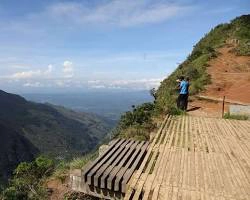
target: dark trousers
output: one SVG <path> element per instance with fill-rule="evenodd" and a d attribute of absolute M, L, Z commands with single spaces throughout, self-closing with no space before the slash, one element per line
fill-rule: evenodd
<path fill-rule="evenodd" d="M 188 102 L 188 94 L 179 94 L 177 101 L 177 107 L 182 110 L 187 110 Z"/>

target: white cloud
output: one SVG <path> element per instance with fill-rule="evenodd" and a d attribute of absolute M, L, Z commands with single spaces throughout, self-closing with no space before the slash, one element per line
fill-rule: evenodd
<path fill-rule="evenodd" d="M 32 78 L 36 76 L 38 76 L 42 74 L 41 70 L 39 70 L 33 71 L 32 70 L 28 71 L 18 72 L 12 75 L 11 74 L 11 78 L 16 79 L 25 79 Z"/>
<path fill-rule="evenodd" d="M 49 74 L 52 73 L 53 69 L 53 65 L 49 64 L 48 67 L 48 68 L 45 72 L 45 74 Z"/>
<path fill-rule="evenodd" d="M 71 79 L 63 77 L 58 76 L 58 77 L 42 79 L 42 78 L 35 77 L 37 78 L 31 78 L 15 79 L 9 79 L 8 83 L 21 86 L 25 88 L 52 88 L 56 89 L 60 88 L 83 89 L 110 89 L 114 90 L 117 89 L 140 90 L 148 90 L 154 88 L 158 88 L 158 87 L 163 79 L 164 78 L 149 78 L 122 80 L 114 80 L 116 79 L 110 80 L 88 80 L 81 78 L 77 78 Z"/>
<path fill-rule="evenodd" d="M 146 89 L 150 89 L 154 87 L 156 88 L 159 87 L 160 83 L 163 79 L 164 78 L 153 78 L 149 79 L 144 78 L 144 79 L 127 80 L 120 80 L 111 82 L 111 85 L 114 86 L 126 87 L 131 88 Z"/>
<path fill-rule="evenodd" d="M 94 85 L 92 86 L 91 87 L 91 88 L 96 89 L 103 89 L 108 88 L 104 85 Z"/>
<path fill-rule="evenodd" d="M 85 23 L 92 24 L 98 24 L 96 25 L 105 24 L 116 25 L 125 27 L 129 26 L 133 26 L 143 24 L 148 24 L 157 23 L 165 21 L 190 9 L 191 7 L 166 2 L 162 1 L 138 0 L 125 0 L 127 1 L 119 0 L 114 0 L 110 1 L 106 1 L 105 3 L 99 4 L 94 7 L 89 7 L 82 3 L 67 2 L 54 4 L 47 9 L 47 14 L 57 20 L 60 20 L 72 22 L 76 24 L 81 24 Z"/>
<path fill-rule="evenodd" d="M 70 61 L 66 61 L 68 60 L 64 61 L 63 66 L 63 70 L 64 76 L 65 78 L 69 78 L 73 77 L 74 73 L 73 63 Z"/>
<path fill-rule="evenodd" d="M 64 87 L 65 86 L 65 82 L 62 80 L 57 80 L 54 82 L 56 86 L 60 87 Z"/>
<path fill-rule="evenodd" d="M 89 84 L 98 84 L 102 81 L 98 80 L 90 80 L 86 82 Z"/>
<path fill-rule="evenodd" d="M 52 65 L 48 65 L 47 69 L 45 70 L 44 71 L 39 69 L 40 70 L 33 70 L 18 72 L 13 74 L 8 77 L 8 78 L 15 79 L 27 79 L 38 78 L 36 77 L 40 78 L 44 78 L 50 76 L 51 72 L 52 74 L 53 67 Z"/>
<path fill-rule="evenodd" d="M 105 89 L 103 88 L 110 89 L 136 89 L 134 90 L 141 89 L 147 89 L 158 88 L 161 82 L 164 78 L 148 78 L 150 79 L 145 78 L 144 79 L 140 79 L 122 80 L 116 80 L 102 81 L 100 80 L 88 81 L 88 85 L 90 88 L 99 89 Z"/>
<path fill-rule="evenodd" d="M 34 87 L 38 88 L 39 87 L 43 87 L 44 85 L 42 83 L 38 82 L 26 82 L 28 83 L 24 83 L 23 86 L 26 87 Z"/>

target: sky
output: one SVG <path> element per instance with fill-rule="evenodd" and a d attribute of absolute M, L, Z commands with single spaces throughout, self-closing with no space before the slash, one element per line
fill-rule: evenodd
<path fill-rule="evenodd" d="M 191 52 L 194 45 L 212 28 L 221 23 L 226 23 L 238 16 L 250 13 L 250 0 L 175 0 L 62 0 L 0 0 L 0 89 L 15 93 L 32 92 L 78 92 L 88 90 L 120 90 L 124 89 L 133 90 L 143 90 L 159 86 L 160 82 L 170 74 Z"/>

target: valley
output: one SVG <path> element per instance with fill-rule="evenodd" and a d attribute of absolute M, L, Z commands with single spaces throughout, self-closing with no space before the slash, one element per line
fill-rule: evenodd
<path fill-rule="evenodd" d="M 0 178 L 6 182 L 15 168 L 20 162 L 33 160 L 37 155 L 44 154 L 60 160 L 74 157 L 84 155 L 95 149 L 108 135 L 111 130 L 115 125 L 114 121 L 110 120 L 91 114 L 77 112 L 61 107 L 48 104 L 35 103 L 27 100 L 22 97 L 21 96 L 0 91 L 0 123 L 1 133 L 0 158 Z"/>

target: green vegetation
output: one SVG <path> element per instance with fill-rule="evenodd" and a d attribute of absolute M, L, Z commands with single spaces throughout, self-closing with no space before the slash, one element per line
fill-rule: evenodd
<path fill-rule="evenodd" d="M 30 162 L 23 162 L 18 165 L 14 172 L 13 177 L 9 182 L 9 184 L 7 188 L 3 190 L 2 194 L 0 195 L 0 199 L 7 200 L 43 200 L 48 199 L 48 195 L 46 186 L 46 182 L 50 179 L 56 179 L 61 181 L 61 183 L 64 183 L 69 174 L 70 169 L 80 169 L 84 167 L 89 161 L 97 157 L 97 152 L 95 152 L 84 156 L 76 158 L 69 161 L 64 160 L 59 162 L 52 159 L 46 156 L 41 156 L 37 157 L 34 161 Z"/>
<path fill-rule="evenodd" d="M 239 17 L 232 21 L 232 27 L 233 31 L 232 35 L 237 39 L 239 43 L 234 50 L 237 55 L 250 55 L 250 15 L 244 15 L 240 17 Z"/>
<path fill-rule="evenodd" d="M 133 106 L 133 111 L 129 111 L 122 115 L 119 123 L 115 131 L 114 135 L 116 136 L 128 138 L 133 138 L 139 140 L 148 140 L 149 138 L 149 133 L 155 126 L 152 119 L 153 114 L 154 110 L 154 104 L 152 103 L 145 103 L 137 107 Z"/>
<path fill-rule="evenodd" d="M 75 158 L 71 161 L 69 165 L 71 169 L 80 169 L 84 167 L 89 161 L 94 159 L 98 157 L 98 151 L 95 151 L 95 152 L 88 154 L 88 155 L 76 158 Z"/>
<path fill-rule="evenodd" d="M 52 175 L 52 177 L 57 179 L 64 183 L 66 179 L 69 175 L 69 171 L 73 169 L 82 169 L 89 161 L 95 159 L 98 155 L 96 150 L 95 152 L 88 154 L 85 156 L 78 157 L 74 158 L 68 162 L 63 160 L 63 161 L 60 162 L 55 166 L 54 171 Z"/>
<path fill-rule="evenodd" d="M 248 120 L 249 118 L 249 116 L 245 115 L 234 114 L 226 113 L 225 115 L 224 113 L 224 118 L 227 119 L 244 120 Z"/>
<path fill-rule="evenodd" d="M 47 198 L 47 194 L 46 190 L 43 186 L 44 182 L 52 173 L 54 168 L 54 164 L 52 160 L 44 156 L 41 156 L 37 158 L 32 162 L 28 163 L 29 162 L 23 162 L 19 164 L 15 170 L 14 175 L 14 176 L 11 180 L 8 188 L 3 191 L 2 196 L 3 200 L 30 200 L 28 199 L 36 200 L 45 199 Z"/>

